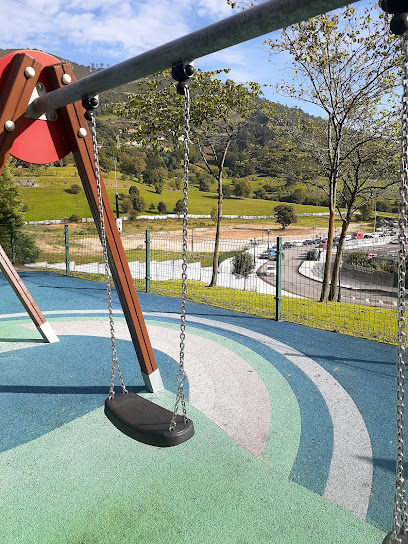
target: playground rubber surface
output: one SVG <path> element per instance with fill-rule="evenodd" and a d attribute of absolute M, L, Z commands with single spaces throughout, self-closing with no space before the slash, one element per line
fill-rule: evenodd
<path fill-rule="evenodd" d="M 163 543 L 208 544 L 381 543 L 391 526 L 395 464 L 395 347 L 282 322 L 277 322 L 188 302 L 185 366 L 189 379 L 186 390 L 188 415 L 194 420 L 195 437 L 177 447 L 161 449 L 135 442 L 118 431 L 104 416 L 103 405 L 109 391 L 111 357 L 106 292 L 102 284 L 45 272 L 23 272 L 20 276 L 61 341 L 55 344 L 45 344 L 4 277 L 0 275 L 0 432 L 0 506 L 2 513 L 0 541 L 6 544 L 58 544 Z M 169 409 L 174 407 L 179 346 L 179 300 L 146 293 L 138 294 L 166 391 L 154 394 L 146 393 L 118 300 L 113 291 L 118 357 L 127 388 Z"/>

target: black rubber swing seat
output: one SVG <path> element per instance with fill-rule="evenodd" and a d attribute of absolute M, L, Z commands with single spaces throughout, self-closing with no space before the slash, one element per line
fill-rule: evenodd
<path fill-rule="evenodd" d="M 189 419 L 186 424 L 182 415 L 176 415 L 176 426 L 172 431 L 168 430 L 173 416 L 172 412 L 162 407 L 155 404 L 141 396 L 129 392 L 124 394 L 117 394 L 111 398 L 107 398 L 105 402 L 105 414 L 110 421 L 123 433 L 131 438 L 143 443 L 159 447 L 171 447 L 182 443 L 186 441 L 194 435 L 194 429 L 193 422 Z"/>

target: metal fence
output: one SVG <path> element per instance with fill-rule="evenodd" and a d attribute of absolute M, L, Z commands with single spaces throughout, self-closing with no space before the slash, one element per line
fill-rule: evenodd
<path fill-rule="evenodd" d="M 276 290 L 277 262 L 272 240 L 221 240 L 216 287 L 208 287 L 212 277 L 212 264 L 215 240 L 199 237 L 190 229 L 188 236 L 188 300 L 274 319 L 279 312 L 282 320 L 395 344 L 397 336 L 397 290 L 396 275 L 397 247 L 389 236 L 347 241 L 341 267 L 336 301 L 320 303 L 324 265 L 325 249 L 312 240 L 284 240 L 282 256 L 280 297 Z M 83 227 L 70 228 L 58 225 L 28 225 L 18 228 L 7 225 L 0 226 L 0 242 L 14 263 L 31 269 L 47 269 L 95 280 L 102 281 L 104 272 L 101 245 L 94 226 L 86 223 Z M 182 240 L 180 234 L 147 232 L 134 234 L 122 233 L 121 237 L 136 289 L 174 297 L 180 297 Z M 236 256 L 243 252 L 249 253 L 254 266 L 247 276 L 236 265 Z M 277 302 L 281 306 L 277 313 Z"/>

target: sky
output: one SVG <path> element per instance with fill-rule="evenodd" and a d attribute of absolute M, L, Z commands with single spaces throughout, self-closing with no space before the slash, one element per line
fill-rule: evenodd
<path fill-rule="evenodd" d="M 123 61 L 236 13 L 224 0 L 37 0 L 0 0 L 1 18 L 0 48 L 39 49 L 67 60 L 86 65 L 95 64 L 113 65 Z M 239 83 L 249 81 L 267 85 L 273 77 L 274 68 L 271 64 L 269 55 L 263 45 L 264 38 L 258 38 L 199 59 L 194 63 L 203 71 L 224 68 L 232 69 L 228 77 Z M 269 99 L 277 98 L 269 87 L 264 87 L 265 96 Z"/>
<path fill-rule="evenodd" d="M 12 48 L 25 49 L 39 49 L 67 60 L 82 64 L 113 65 L 236 13 L 224 0 L 34 0 L 0 0 L 1 20 L 0 47 L 4 49 Z M 276 95 L 269 84 L 275 82 L 288 61 L 283 55 L 270 55 L 263 43 L 265 38 L 274 35 L 270 34 L 198 59 L 195 64 L 203 71 L 225 68 L 231 69 L 228 77 L 237 82 L 254 81 L 261 84 L 266 98 L 288 105 L 306 108 L 289 99 Z M 320 112 L 308 111 L 315 114 Z"/>

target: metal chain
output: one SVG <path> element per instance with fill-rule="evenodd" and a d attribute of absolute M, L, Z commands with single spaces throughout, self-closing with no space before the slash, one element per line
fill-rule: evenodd
<path fill-rule="evenodd" d="M 109 398 L 113 398 L 114 394 L 115 369 L 117 370 L 123 394 L 128 392 L 124 383 L 117 357 L 116 344 L 112 305 L 112 298 L 109 271 L 108 255 L 102 197 L 99 158 L 98 154 L 96 132 L 96 123 L 94 115 L 92 115 L 92 137 L 94 156 L 96 182 L 97 188 L 98 204 L 100 224 L 100 234 L 103 251 L 107 297 L 110 328 L 111 345 L 112 353 L 112 359 L 111 378 L 109 394 Z"/>
<path fill-rule="evenodd" d="M 184 173 L 183 196 L 183 223 L 182 246 L 182 273 L 181 296 L 180 333 L 180 350 L 179 371 L 177 375 L 178 385 L 178 390 L 172 418 L 169 429 L 171 431 L 175 429 L 179 404 L 181 404 L 185 424 L 188 421 L 185 402 L 184 391 L 184 382 L 186 378 L 184 367 L 185 334 L 186 322 L 186 307 L 187 285 L 187 234 L 188 212 L 189 165 L 190 117 L 190 96 L 188 84 L 184 89 L 185 94 L 184 111 Z"/>
<path fill-rule="evenodd" d="M 396 438 L 396 451 L 397 455 L 396 466 L 396 482 L 394 496 L 394 505 L 392 535 L 392 542 L 401 544 L 402 540 L 400 535 L 407 535 L 407 510 L 406 495 L 404 483 L 404 469 L 403 465 L 404 455 L 403 451 L 404 429 L 404 386 L 405 378 L 404 374 L 405 368 L 404 358 L 405 352 L 405 292 L 406 264 L 406 249 L 407 237 L 405 232 L 407 227 L 408 193 L 407 189 L 408 185 L 408 50 L 406 33 L 402 37 L 403 75 L 402 110 L 401 117 L 401 172 L 399 214 L 399 256 L 398 279 L 398 340 L 396 369 L 397 373 L 396 383 L 397 387 L 396 395 L 397 399 Z"/>

